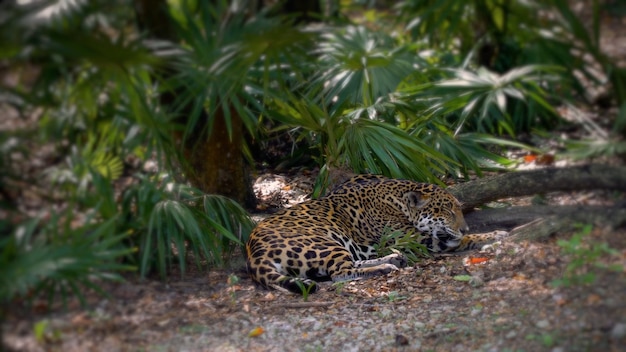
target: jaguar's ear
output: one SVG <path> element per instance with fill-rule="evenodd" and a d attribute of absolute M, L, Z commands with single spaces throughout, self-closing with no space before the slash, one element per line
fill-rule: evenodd
<path fill-rule="evenodd" d="M 430 197 L 424 194 L 418 192 L 412 191 L 411 192 L 407 192 L 404 196 L 404 197 L 407 201 L 410 207 L 421 208 L 428 204 Z"/>

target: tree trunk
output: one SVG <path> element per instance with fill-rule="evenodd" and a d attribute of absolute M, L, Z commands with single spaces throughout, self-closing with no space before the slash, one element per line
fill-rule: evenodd
<path fill-rule="evenodd" d="M 256 202 L 248 176 L 242 149 L 243 143 L 243 125 L 235 109 L 231 109 L 232 136 L 228 132 L 222 110 L 218 108 L 218 113 L 210 117 L 205 111 L 201 111 L 201 116 L 195 133 L 186 140 L 182 146 L 186 162 L 181 162 L 185 174 L 192 184 L 204 192 L 212 194 L 219 194 L 230 198 L 249 208 L 254 208 Z M 135 0 L 135 6 L 139 27 L 148 32 L 154 37 L 167 40 L 176 41 L 167 11 L 167 2 L 163 0 Z M 161 95 L 161 102 L 165 107 L 173 103 L 177 95 L 190 93 L 186 92 L 166 92 Z M 204 131 L 209 119 L 213 119 L 213 127 L 210 137 Z M 183 116 L 188 116 L 192 110 L 192 106 L 182 107 Z M 164 76 L 165 80 L 177 73 L 170 68 Z M 187 120 L 183 117 L 181 124 L 186 124 Z"/>
<path fill-rule="evenodd" d="M 212 194 L 219 194 L 231 198 L 249 208 L 254 208 L 256 200 L 252 191 L 247 169 L 242 150 L 243 141 L 243 124 L 236 113 L 235 109 L 231 109 L 232 135 L 229 135 L 222 110 L 218 109 L 216 115 L 208 118 L 214 119 L 212 131 L 208 138 L 204 132 L 189 139 L 184 146 L 184 154 L 188 163 L 187 175 L 192 183 L 204 192 Z"/>

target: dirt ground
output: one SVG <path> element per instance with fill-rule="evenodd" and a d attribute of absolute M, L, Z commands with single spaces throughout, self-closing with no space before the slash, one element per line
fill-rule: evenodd
<path fill-rule="evenodd" d="M 614 229 L 595 226 L 576 244 L 582 229 L 575 233 L 560 233 L 538 242 L 504 242 L 482 253 L 424 259 L 412 266 L 382 277 L 336 285 L 322 282 L 320 292 L 306 297 L 258 288 L 246 275 L 241 255 L 227 267 L 206 272 L 188 272 L 183 279 L 171 274 L 169 282 L 137 279 L 131 276 L 123 283 L 103 283 L 110 297 L 88 294 L 88 307 L 82 308 L 76 300 L 68 302 L 67 309 L 51 308 L 42 299 L 29 309 L 19 301 L 10 307 L 2 323 L 2 346 L 11 351 L 553 351 L 626 351 L 626 228 Z M 260 179 L 269 189 L 262 194 L 264 210 L 302 201 L 306 193 L 304 184 L 311 179 L 269 175 Z M 619 63 L 622 68 L 626 59 L 624 28 L 626 16 L 603 20 L 602 47 L 610 56 L 623 59 Z"/>
<path fill-rule="evenodd" d="M 32 351 L 443 351 L 626 351 L 626 230 L 595 227 L 582 237 L 581 245 L 569 255 L 560 240 L 575 243 L 574 233 L 562 233 L 540 242 L 504 242 L 485 251 L 464 255 L 425 259 L 412 266 L 383 277 L 340 284 L 322 283 L 322 291 L 307 297 L 259 288 L 245 275 L 243 258 L 237 258 L 226 268 L 205 273 L 193 271 L 180 280 L 174 274 L 169 282 L 131 279 L 121 284 L 104 284 L 111 294 L 110 299 L 90 294 L 90 305 L 85 309 L 71 301 L 67 310 L 54 310 L 50 313 L 44 301 L 38 301 L 30 311 L 16 305 L 9 314 L 3 326 L 4 344 L 11 350 Z M 259 178 L 262 189 L 256 189 L 268 210 L 273 205 L 300 202 L 308 184 L 305 178 L 268 175 Z M 575 283 L 590 273 L 595 281 L 589 284 Z M 570 280 L 556 287 L 554 281 L 565 278 Z"/>

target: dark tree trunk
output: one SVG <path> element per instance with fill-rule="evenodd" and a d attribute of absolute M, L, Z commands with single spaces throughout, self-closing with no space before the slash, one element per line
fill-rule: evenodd
<path fill-rule="evenodd" d="M 249 208 L 254 208 L 256 201 L 249 181 L 247 169 L 242 149 L 243 145 L 243 125 L 235 110 L 231 108 L 232 135 L 229 135 L 221 108 L 214 116 L 210 116 L 202 110 L 198 125 L 194 128 L 199 133 L 194 133 L 182 143 L 183 154 L 186 159 L 181 165 L 190 182 L 204 192 L 212 194 L 219 194 L 230 198 Z M 166 0 L 136 0 L 135 5 L 138 23 L 141 29 L 149 33 L 156 38 L 176 41 L 176 34 L 172 31 Z M 181 92 L 164 92 L 161 97 L 161 103 L 166 106 L 173 103 L 177 95 L 189 93 Z M 192 106 L 181 108 L 183 112 L 181 124 L 187 124 L 186 117 L 192 112 Z M 210 136 L 205 133 L 208 120 L 213 118 L 213 127 Z M 173 70 L 166 68 L 165 79 L 177 73 Z"/>
<path fill-rule="evenodd" d="M 215 115 L 211 134 L 207 137 L 203 132 L 200 136 L 190 139 L 184 146 L 184 153 L 190 169 L 187 173 L 190 180 L 194 185 L 207 193 L 218 194 L 231 198 L 249 208 L 254 208 L 256 201 L 252 190 L 247 168 L 243 155 L 242 147 L 243 143 L 243 124 L 236 113 L 235 109 L 231 109 L 230 116 L 232 127 L 232 135 L 229 135 L 222 110 L 218 109 Z"/>

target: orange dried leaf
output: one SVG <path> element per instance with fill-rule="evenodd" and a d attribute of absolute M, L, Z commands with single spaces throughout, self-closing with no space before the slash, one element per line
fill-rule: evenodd
<path fill-rule="evenodd" d="M 524 162 L 529 163 L 530 163 L 536 160 L 537 159 L 537 155 L 533 154 L 528 155 L 524 156 Z"/>
<path fill-rule="evenodd" d="M 471 257 L 469 258 L 469 262 L 472 266 L 473 265 L 486 262 L 490 259 L 486 257 Z"/>
<path fill-rule="evenodd" d="M 595 305 L 601 303 L 602 301 L 602 299 L 599 295 L 595 294 L 590 294 L 587 298 L 587 304 L 591 305 Z"/>
<path fill-rule="evenodd" d="M 251 337 L 257 337 L 264 333 L 264 329 L 261 327 L 256 327 L 249 332 L 248 336 Z"/>

